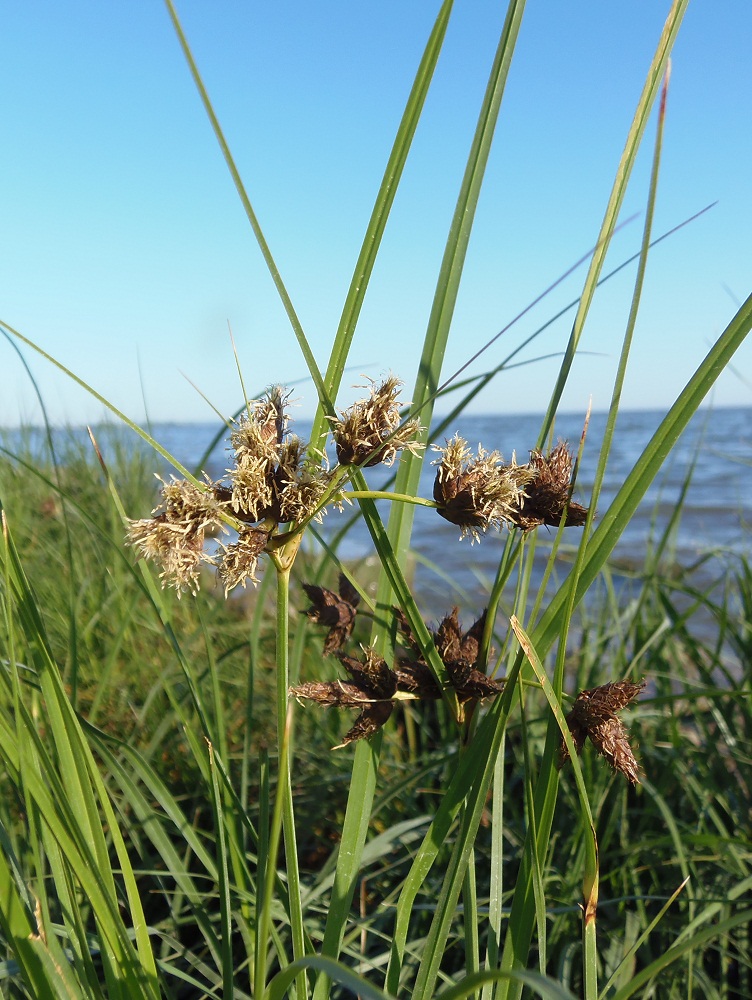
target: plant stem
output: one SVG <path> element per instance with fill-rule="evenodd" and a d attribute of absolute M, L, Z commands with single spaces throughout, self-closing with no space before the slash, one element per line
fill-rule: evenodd
<path fill-rule="evenodd" d="M 280 836 L 284 830 L 285 859 L 289 901 L 289 917 L 292 931 L 294 959 L 303 958 L 305 953 L 303 923 L 292 795 L 290 762 L 293 741 L 292 720 L 293 707 L 288 698 L 289 674 L 289 581 L 290 571 L 297 547 L 296 543 L 293 552 L 277 553 L 272 560 L 277 571 L 276 632 L 276 666 L 277 674 L 276 697 L 279 771 L 269 842 L 268 862 L 264 884 L 264 894 L 258 932 L 255 995 L 260 997 L 264 996 L 266 973 L 266 958 L 270 934 L 271 910 L 276 872 L 276 860 Z M 301 972 L 297 979 L 297 995 L 300 999 L 308 994 L 305 973 Z"/>

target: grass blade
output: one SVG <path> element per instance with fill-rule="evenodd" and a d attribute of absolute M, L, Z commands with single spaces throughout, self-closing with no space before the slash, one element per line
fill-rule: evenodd
<path fill-rule="evenodd" d="M 421 60 L 394 142 L 351 280 L 332 348 L 324 380 L 330 399 L 336 399 L 357 323 L 388 219 L 440 54 L 454 0 L 444 0 L 435 21 Z M 326 428 L 326 414 L 320 405 L 315 416 L 311 438 L 314 447 L 320 447 Z"/>
<path fill-rule="evenodd" d="M 684 16 L 689 0 L 674 0 L 665 24 L 642 91 L 626 141 L 604 216 L 592 261 L 587 275 L 562 365 L 541 430 L 539 445 L 543 444 L 553 422 L 571 367 L 615 228 L 646 125 L 666 70 L 670 54 Z"/>
<path fill-rule="evenodd" d="M 272 278 L 317 391 L 321 405 L 331 414 L 333 410 L 321 374 L 294 307 L 275 262 L 245 188 L 198 70 L 172 0 L 165 0 L 165 4 L 193 79 L 241 201 L 268 270 Z"/>

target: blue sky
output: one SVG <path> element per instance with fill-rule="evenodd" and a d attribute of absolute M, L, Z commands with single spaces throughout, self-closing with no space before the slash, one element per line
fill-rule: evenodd
<path fill-rule="evenodd" d="M 63 362 L 135 420 L 211 420 L 214 416 L 189 379 L 225 414 L 240 406 L 241 395 L 227 327 L 232 326 L 248 391 L 304 378 L 306 370 L 196 93 L 163 4 L 154 0 L 114 4 L 82 0 L 5 5 L 1 37 L 3 149 L 1 172 L 0 317 Z M 380 4 L 177 0 L 178 12 L 258 217 L 320 365 L 325 366 L 351 273 L 407 95 L 439 4 L 437 0 L 383 0 Z M 624 141 L 669 4 L 667 0 L 528 0 L 467 260 L 445 368 L 452 371 L 594 244 Z M 751 100 L 752 5 L 745 0 L 692 0 L 675 50 L 655 227 L 657 235 L 717 199 L 715 209 L 656 249 L 651 259 L 623 403 L 629 407 L 668 407 L 749 291 L 752 268 Z M 506 4 L 457 0 L 445 44 L 360 320 L 347 385 L 391 371 L 412 386 L 446 236 Z M 632 268 L 604 287 L 591 313 L 576 363 L 563 409 L 606 408 L 635 276 Z M 544 410 L 559 362 L 550 359 L 500 376 L 475 409 L 511 413 Z M 71 423 L 98 421 L 103 408 L 41 358 L 23 349 L 53 420 Z M 11 346 L 1 341 L 0 425 L 37 422 L 40 414 L 32 387 Z M 483 372 L 580 291 L 583 268 L 472 367 Z M 715 404 L 752 404 L 752 345 L 744 346 L 717 385 Z M 628 192 L 623 217 L 644 210 L 655 126 L 652 122 Z M 617 234 L 606 269 L 637 251 L 642 218 Z M 525 357 L 563 350 L 572 315 L 550 327 Z M 300 385 L 301 416 L 312 410 L 314 388 Z"/>

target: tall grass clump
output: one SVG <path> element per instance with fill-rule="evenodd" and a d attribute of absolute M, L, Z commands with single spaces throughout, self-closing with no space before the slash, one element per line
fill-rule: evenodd
<path fill-rule="evenodd" d="M 696 582 L 695 567 L 667 567 L 672 524 L 636 572 L 629 600 L 615 583 L 614 548 L 684 428 L 752 326 L 752 298 L 743 304 L 675 401 L 606 510 L 598 507 L 653 234 L 671 49 L 688 1 L 673 2 L 636 108 L 542 425 L 526 461 L 505 460 L 496 441 L 473 448 L 432 412 L 438 395 L 454 391 L 453 421 L 504 365 L 474 381 L 441 374 L 465 255 L 525 3 L 509 2 L 446 243 L 418 370 L 406 402 L 396 373 L 363 387 L 362 398 L 343 411 L 336 404 L 359 313 L 443 41 L 452 3 L 444 1 L 426 46 L 362 244 L 325 372 L 319 370 L 212 108 L 171 1 L 167 0 L 177 36 L 316 388 L 317 410 L 308 442 L 292 434 L 282 385 L 245 397 L 236 419 L 227 420 L 230 466 L 217 481 L 182 467 L 152 438 L 85 386 L 154 451 L 104 428 L 86 448 L 73 439 L 6 442 L 2 454 L 2 622 L 0 868 L 1 989 L 12 997 L 438 997 L 738 997 L 750 994 L 750 629 L 752 570 L 743 556 L 708 586 Z M 635 285 L 592 492 L 575 494 L 579 449 L 555 440 L 557 411 L 617 223 L 634 160 L 660 92 L 657 129 Z M 448 608 L 439 623 L 426 623 L 410 584 L 411 522 L 418 504 L 455 525 L 462 545 L 502 529 L 503 551 L 482 608 Z M 370 532 L 375 561 L 353 565 L 340 556 L 342 541 L 356 519 Z M 571 570 L 559 582 L 553 563 L 574 534 Z M 146 471 L 157 455 L 172 464 L 156 491 Z M 432 497 L 418 495 L 424 462 L 436 462 Z M 700 611 L 714 626 L 700 636 L 691 625 Z M 3 323 L 7 333 L 44 355 L 26 336 Z M 347 527 L 323 530 L 338 508 Z M 533 571 L 533 559 L 546 555 L 542 580 Z"/>

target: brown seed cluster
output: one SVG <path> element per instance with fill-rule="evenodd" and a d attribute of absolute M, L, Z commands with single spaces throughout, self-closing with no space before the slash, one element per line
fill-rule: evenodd
<path fill-rule="evenodd" d="M 462 528 L 461 537 L 468 535 L 474 540 L 478 540 L 480 531 L 512 522 L 522 505 L 525 487 L 532 477 L 514 462 L 506 466 L 499 451 L 487 452 L 479 446 L 476 458 L 464 439 L 457 435 L 443 448 L 435 447 L 441 454 L 434 483 L 433 492 L 439 515 Z"/>
<path fill-rule="evenodd" d="M 339 574 L 339 594 L 317 585 L 302 584 L 312 606 L 305 612 L 311 621 L 328 627 L 329 631 L 324 641 L 323 654 L 328 655 L 340 649 L 352 633 L 357 609 L 360 602 L 360 595 L 344 574 Z"/>
<path fill-rule="evenodd" d="M 359 401 L 342 413 L 341 418 L 332 420 L 332 431 L 339 463 L 344 466 L 354 465 L 368 467 L 381 463 L 391 466 L 400 450 L 406 449 L 414 453 L 424 446 L 415 440 L 421 426 L 416 418 L 401 424 L 398 397 L 401 381 L 391 375 L 379 384 L 372 383 L 369 388 L 369 398 Z"/>
<path fill-rule="evenodd" d="M 527 468 L 532 474 L 518 515 L 514 522 L 523 530 L 528 531 L 542 524 L 558 527 L 564 514 L 566 526 L 583 526 L 588 513 L 587 508 L 570 499 L 573 457 L 564 442 L 560 442 L 547 456 L 536 450 L 531 451 Z"/>
<path fill-rule="evenodd" d="M 639 767 L 629 742 L 628 732 L 616 714 L 633 701 L 645 686 L 645 682 L 636 683 L 626 680 L 621 680 L 583 691 L 579 693 L 566 719 L 577 753 L 581 753 L 587 738 L 591 741 L 597 752 L 605 757 L 613 768 L 623 774 L 633 785 L 639 783 Z M 565 742 L 561 740 L 559 766 L 564 766 L 570 758 Z"/>
<path fill-rule="evenodd" d="M 486 452 L 481 446 L 474 458 L 466 441 L 456 435 L 444 448 L 435 448 L 440 454 L 433 492 L 439 515 L 462 528 L 461 537 L 468 535 L 475 541 L 490 527 L 515 526 L 527 531 L 543 524 L 558 526 L 564 516 L 566 525 L 584 525 L 588 510 L 570 499 L 573 459 L 565 443 L 560 442 L 547 457 L 538 451 L 532 451 L 529 464 L 518 465 L 513 457 L 511 463 L 505 464 L 499 452 Z"/>
<path fill-rule="evenodd" d="M 403 615 L 395 610 L 405 651 L 397 656 L 392 668 L 373 650 L 366 648 L 361 659 L 346 654 L 339 648 L 351 635 L 358 602 L 352 600 L 353 588 L 340 577 L 340 596 L 320 587 L 306 585 L 305 589 L 313 605 L 306 613 L 312 620 L 329 627 L 324 649 L 337 655 L 349 679 L 330 682 L 310 682 L 290 688 L 291 696 L 316 702 L 321 705 L 358 709 L 360 713 L 354 724 L 346 734 L 340 746 L 371 736 L 389 720 L 397 700 L 439 700 L 443 695 Z M 492 679 L 476 667 L 486 617 L 485 613 L 464 633 L 458 618 L 458 609 L 454 608 L 441 622 L 432 637 L 460 703 L 496 696 L 503 688 L 503 683 Z"/>

